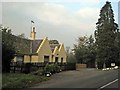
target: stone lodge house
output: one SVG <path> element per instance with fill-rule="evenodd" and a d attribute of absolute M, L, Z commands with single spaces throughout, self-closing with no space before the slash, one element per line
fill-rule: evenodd
<path fill-rule="evenodd" d="M 17 62 L 30 63 L 64 63 L 68 62 L 66 60 L 67 57 L 66 52 L 64 46 L 64 44 L 54 43 L 50 43 L 50 39 L 49 41 L 47 37 L 45 37 L 42 39 L 36 39 L 36 36 L 35 27 L 32 27 L 31 35 L 31 39 L 20 39 L 19 37 L 19 42 L 17 39 L 13 41 L 16 48 L 16 51 L 18 51 L 18 53 L 16 53 L 15 58 L 14 56 L 13 62 Z M 16 43 L 17 41 L 17 45 Z"/>

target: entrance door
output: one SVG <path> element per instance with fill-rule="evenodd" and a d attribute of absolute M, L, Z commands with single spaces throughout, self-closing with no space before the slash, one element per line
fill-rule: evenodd
<path fill-rule="evenodd" d="M 63 56 L 61 59 L 61 64 L 63 64 Z"/>
<path fill-rule="evenodd" d="M 45 64 L 49 63 L 49 56 L 44 56 L 44 62 Z"/>
<path fill-rule="evenodd" d="M 55 63 L 58 63 L 58 57 L 55 57 Z"/>

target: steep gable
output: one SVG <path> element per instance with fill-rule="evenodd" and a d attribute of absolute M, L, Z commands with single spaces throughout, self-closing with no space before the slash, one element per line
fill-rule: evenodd
<path fill-rule="evenodd" d="M 63 44 L 61 44 L 59 50 L 58 49 L 59 53 L 59 62 L 62 61 L 60 62 L 66 63 L 67 61 L 66 62 L 67 55 Z"/>
<path fill-rule="evenodd" d="M 66 55 L 66 52 L 63 44 L 61 44 L 59 48 L 59 54 Z"/>
<path fill-rule="evenodd" d="M 38 53 L 41 51 L 43 51 L 47 53 L 48 51 L 48 53 L 52 53 L 51 48 L 49 44 L 49 42 L 47 38 L 48 37 L 45 37 L 40 45 L 37 50 L 37 54 Z"/>
<path fill-rule="evenodd" d="M 58 44 L 50 44 L 50 45 L 52 52 L 54 52 L 56 47 L 60 48 L 59 47 L 61 46 Z"/>
<path fill-rule="evenodd" d="M 51 48 L 49 44 L 49 42 L 47 38 L 48 37 L 45 37 L 37 50 L 36 54 L 37 52 L 38 54 L 38 59 L 40 62 L 44 62 L 45 55 L 46 56 L 50 57 L 49 58 L 49 62 L 51 62 L 52 53 Z"/>

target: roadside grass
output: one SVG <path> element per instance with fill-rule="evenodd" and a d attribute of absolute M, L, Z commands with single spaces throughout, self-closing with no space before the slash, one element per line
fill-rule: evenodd
<path fill-rule="evenodd" d="M 0 90 L 2 87 L 2 74 L 0 72 Z"/>
<path fill-rule="evenodd" d="M 29 87 L 37 83 L 39 83 L 43 81 L 45 81 L 49 79 L 49 77 L 41 76 L 30 74 L 15 73 L 5 73 L 7 74 L 3 74 L 2 77 L 2 88 L 24 88 Z"/>

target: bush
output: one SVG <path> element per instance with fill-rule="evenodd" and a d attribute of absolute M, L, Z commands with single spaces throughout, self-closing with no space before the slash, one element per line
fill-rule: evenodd
<path fill-rule="evenodd" d="M 59 67 L 56 63 L 54 66 L 55 73 L 56 72 L 60 72 L 60 65 Z"/>
<path fill-rule="evenodd" d="M 31 66 L 31 71 L 33 72 L 38 70 L 38 67 L 33 66 L 32 68 Z"/>
<path fill-rule="evenodd" d="M 44 72 L 49 72 L 53 74 L 60 71 L 60 66 L 59 66 L 56 64 L 46 64 L 45 69 L 44 67 Z"/>
<path fill-rule="evenodd" d="M 45 67 L 44 66 L 44 71 L 47 72 L 53 71 L 52 70 L 52 65 L 47 63 Z"/>
<path fill-rule="evenodd" d="M 40 76 L 44 75 L 44 70 L 43 69 L 39 69 L 37 70 L 32 72 L 31 74 Z"/>

